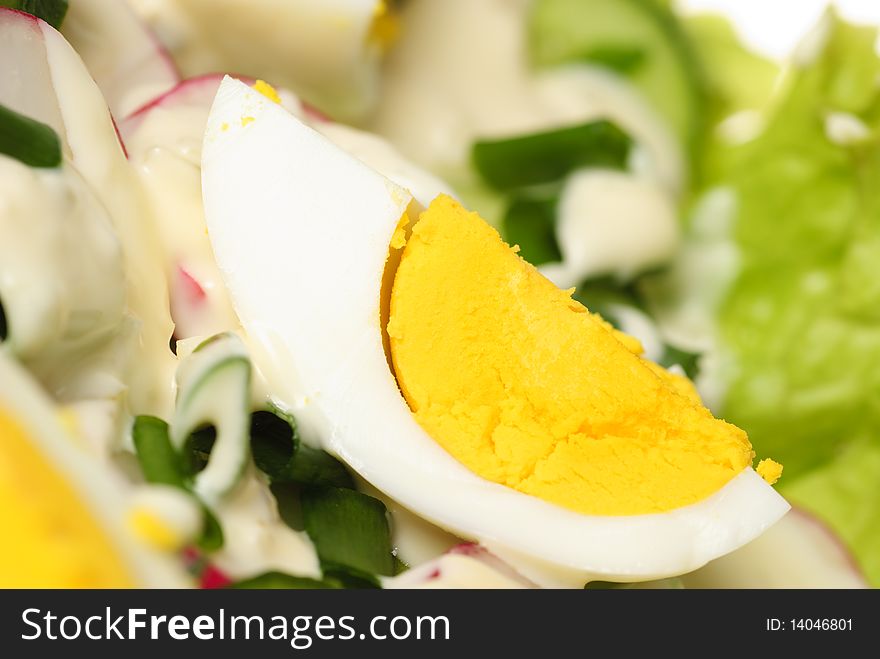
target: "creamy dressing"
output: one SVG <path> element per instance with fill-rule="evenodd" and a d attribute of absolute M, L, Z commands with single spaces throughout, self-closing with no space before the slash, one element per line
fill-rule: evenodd
<path fill-rule="evenodd" d="M 683 157 L 673 136 L 635 91 L 615 76 L 585 66 L 535 72 L 530 69 L 525 40 L 525 29 L 530 0 L 446 0 L 442 2 L 414 0 L 406 5 L 401 16 L 401 38 L 388 57 L 380 105 L 371 125 L 417 163 L 456 180 L 467 165 L 471 145 L 477 138 L 499 138 L 554 128 L 603 117 L 611 118 L 636 137 L 648 153 L 643 170 L 674 191 L 680 189 L 683 179 Z"/>
<path fill-rule="evenodd" d="M 294 531 L 281 520 L 274 497 L 261 477 L 252 469 L 232 494 L 215 507 L 215 512 L 223 529 L 225 541 L 222 549 L 211 556 L 212 561 L 232 578 L 243 578 L 253 576 L 267 571 L 276 570 L 295 575 L 320 578 L 321 572 L 314 548 L 306 533 Z"/>
<path fill-rule="evenodd" d="M 559 201 L 556 229 L 557 241 L 564 260 L 562 264 L 552 264 L 541 268 L 543 273 L 562 289 L 576 286 L 590 276 L 612 274 L 626 280 L 641 271 L 668 261 L 675 254 L 680 233 L 676 207 L 668 192 L 656 182 L 613 171 L 583 170 L 570 176 L 564 185 Z"/>
<path fill-rule="evenodd" d="M 383 9 L 378 0 L 183 0 L 134 0 L 132 4 L 157 32 L 187 77 L 221 71 L 262 77 L 277 85 L 288 87 L 336 117 L 349 119 L 363 115 L 375 102 L 378 85 L 378 68 L 383 48 L 381 39 L 370 38 L 374 22 Z"/>
<path fill-rule="evenodd" d="M 124 380 L 129 386 L 129 401 L 133 412 L 166 415 L 170 411 L 173 358 L 168 348 L 171 327 L 164 274 L 158 267 L 158 241 L 148 216 L 142 212 L 143 202 L 142 191 L 121 150 L 105 102 L 82 62 L 60 35 L 47 26 L 42 29 L 51 80 L 64 125 L 73 163 L 108 211 L 121 246 L 125 264 L 126 301 L 128 309 L 139 322 L 137 342 L 125 346 Z"/>

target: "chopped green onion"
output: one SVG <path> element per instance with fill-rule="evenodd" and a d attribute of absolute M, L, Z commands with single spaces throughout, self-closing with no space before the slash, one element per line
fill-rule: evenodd
<path fill-rule="evenodd" d="M 31 167 L 46 168 L 58 167 L 62 161 L 62 153 L 59 138 L 53 129 L 47 125 L 15 112 L 0 104 L 0 153 L 10 156 Z"/>
<path fill-rule="evenodd" d="M 0 342 L 6 340 L 8 333 L 8 329 L 7 320 L 2 302 L 0 299 Z"/>
<path fill-rule="evenodd" d="M 605 68 L 620 74 L 626 75 L 634 73 L 639 70 L 646 60 L 646 53 L 643 49 L 624 46 L 609 46 L 595 47 L 582 56 L 583 61 Z"/>
<path fill-rule="evenodd" d="M 211 448 L 207 463 L 195 476 L 193 490 L 209 504 L 214 504 L 237 484 L 247 465 L 249 454 L 248 450 L 251 365 L 243 344 L 237 336 L 228 332 L 207 340 L 181 362 L 177 374 L 179 396 L 170 428 L 171 443 L 180 451 L 186 451 L 190 436 L 199 428 L 211 423 L 216 429 L 216 439 Z"/>
<path fill-rule="evenodd" d="M 698 362 L 700 355 L 696 353 L 683 350 L 667 344 L 659 363 L 666 368 L 677 365 L 681 367 L 689 379 L 695 379 L 699 371 L 699 366 Z"/>
<path fill-rule="evenodd" d="M 146 481 L 150 483 L 171 485 L 183 489 L 187 489 L 186 478 L 180 457 L 170 442 L 167 423 L 160 419 L 150 416 L 139 416 L 135 419 L 132 432 L 137 458 Z"/>
<path fill-rule="evenodd" d="M 534 265 L 540 265 L 544 263 L 562 261 L 562 257 L 555 233 L 557 199 L 536 199 L 518 195 L 512 199 L 503 220 L 503 232 L 505 240 L 510 244 L 519 246 L 521 256 Z"/>
<path fill-rule="evenodd" d="M 205 505 L 201 505 L 204 521 L 202 533 L 197 542 L 198 547 L 206 552 L 212 552 L 217 551 L 223 547 L 224 543 L 224 536 L 221 524 L 212 511 Z"/>
<path fill-rule="evenodd" d="M 387 511 L 383 503 L 374 498 L 350 489 L 330 487 L 309 487 L 302 492 L 301 501 L 304 526 L 314 544 L 320 559 L 330 572 L 338 573 L 341 565 L 371 575 L 375 574 L 393 575 L 394 568 Z"/>
<path fill-rule="evenodd" d="M 348 566 L 334 564 L 322 561 L 322 569 L 325 583 L 332 584 L 332 587 L 344 589 L 373 589 L 382 588 L 376 576 Z"/>
<path fill-rule="evenodd" d="M 137 416 L 134 422 L 132 433 L 137 458 L 145 479 L 148 483 L 174 486 L 191 494 L 190 479 L 186 473 L 181 456 L 176 451 L 170 441 L 168 424 L 162 420 L 152 416 Z M 204 521 L 202 534 L 197 543 L 201 549 L 211 552 L 223 547 L 224 539 L 222 528 L 211 510 L 204 503 L 200 502 Z"/>
<path fill-rule="evenodd" d="M 273 589 L 320 589 L 335 588 L 336 586 L 328 584 L 327 582 L 305 577 L 294 576 L 279 572 L 273 571 L 236 582 L 227 587 L 231 589 L 260 589 L 264 590 Z"/>
<path fill-rule="evenodd" d="M 0 6 L 15 9 L 35 16 L 43 20 L 55 28 L 59 29 L 68 10 L 68 0 L 0 0 Z"/>
<path fill-rule="evenodd" d="M 343 488 L 354 489 L 353 479 L 342 463 L 324 451 L 314 448 L 303 443 L 298 434 L 294 420 L 287 415 L 269 411 L 257 411 L 252 414 L 250 430 L 252 455 L 258 468 L 269 476 L 273 483 L 295 483 L 313 485 L 330 485 Z"/>
<path fill-rule="evenodd" d="M 644 311 L 644 305 L 641 295 L 633 282 L 622 282 L 609 275 L 588 280 L 582 283 L 572 297 L 586 306 L 590 311 L 598 314 L 618 329 L 622 329 L 614 311 L 614 306 L 632 307 Z"/>
<path fill-rule="evenodd" d="M 472 149 L 472 159 L 477 170 L 488 184 L 500 190 L 509 190 L 517 188 L 558 182 L 575 169 L 591 166 L 625 169 L 632 143 L 630 138 L 614 124 L 604 120 L 594 122 L 538 133 L 498 140 L 485 140 L 476 142 Z"/>

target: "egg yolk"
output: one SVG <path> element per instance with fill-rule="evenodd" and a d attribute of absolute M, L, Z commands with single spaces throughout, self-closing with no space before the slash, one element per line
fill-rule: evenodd
<path fill-rule="evenodd" d="M 476 214 L 468 212 L 452 199 L 441 195 L 421 215 L 406 244 L 393 281 L 387 330 L 392 363 L 401 389 L 418 423 L 446 450 L 477 475 L 581 513 L 600 515 L 629 515 L 662 512 L 700 501 L 715 492 L 753 462 L 752 446 L 743 430 L 714 417 L 702 404 L 689 382 L 642 358 L 639 342 L 618 332 L 550 282 L 500 239 L 499 234 Z"/>
<path fill-rule="evenodd" d="M 131 587 L 133 583 L 115 549 L 76 492 L 43 457 L 25 431 L 8 412 L 0 408 L 0 525 L 4 537 L 0 545 L 0 588 L 102 588 Z"/>

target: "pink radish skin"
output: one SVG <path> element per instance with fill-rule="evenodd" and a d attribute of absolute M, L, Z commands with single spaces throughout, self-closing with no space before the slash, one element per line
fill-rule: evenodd
<path fill-rule="evenodd" d="M 82 60 L 60 33 L 44 22 L 22 13 L 0 8 L 0 103 L 52 127 L 60 138 L 66 164 L 75 169 L 106 209 L 121 247 L 126 265 L 125 288 L 126 302 L 131 315 L 139 321 L 134 349 L 126 351 L 124 359 L 113 365 L 114 376 L 130 382 L 129 408 L 136 414 L 166 414 L 172 403 L 168 383 L 173 377 L 174 359 L 167 347 L 172 328 L 166 295 L 165 272 L 156 270 L 154 257 L 160 250 L 159 238 L 144 209 L 141 187 L 128 163 L 104 97 Z"/>
<path fill-rule="evenodd" d="M 175 86 L 136 109 L 122 120 L 122 129 L 124 134 L 130 134 L 137 129 L 143 119 L 153 110 L 157 108 L 171 108 L 183 105 L 195 105 L 209 108 L 225 74 L 218 74 L 214 73 L 195 77 L 178 82 Z M 233 75 L 231 76 L 251 86 L 255 83 L 255 79 L 244 76 Z"/>
<path fill-rule="evenodd" d="M 509 565 L 480 545 L 471 543 L 464 543 L 454 547 L 440 557 L 412 569 L 398 576 L 385 581 L 384 587 L 393 589 L 432 588 L 479 588 L 536 588 L 535 584 L 524 577 Z"/>
<path fill-rule="evenodd" d="M 104 95 L 113 114 L 118 117 L 124 117 L 134 108 L 172 87 L 180 80 L 180 76 L 169 54 L 154 35 L 125 2 L 118 0 L 79 0 L 71 3 L 61 31 L 82 58 Z"/>
<path fill-rule="evenodd" d="M 793 508 L 787 515 L 750 544 L 682 578 L 686 588 L 868 588 L 869 584 L 847 547 L 827 525 L 812 514 L 801 509 Z"/>

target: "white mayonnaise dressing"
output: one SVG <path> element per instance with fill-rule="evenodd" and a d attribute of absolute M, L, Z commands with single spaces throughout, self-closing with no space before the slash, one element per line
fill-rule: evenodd
<path fill-rule="evenodd" d="M 604 170 L 582 170 L 571 175 L 565 183 L 559 201 L 556 229 L 557 239 L 564 261 L 558 264 L 549 264 L 541 268 L 542 273 L 563 289 L 576 286 L 591 275 L 615 274 L 625 279 L 653 266 L 661 265 L 673 256 L 679 242 L 680 232 L 676 206 L 667 191 L 655 181 L 639 178 L 620 172 Z"/>
<path fill-rule="evenodd" d="M 374 22 L 385 6 L 377 0 L 132 0 L 133 7 L 156 31 L 187 77 L 223 71 L 262 78 L 291 89 L 337 118 L 350 119 L 363 115 L 375 103 L 378 86 L 379 65 L 384 45 L 372 36 Z"/>
<path fill-rule="evenodd" d="M 46 359 L 63 361 L 77 358 L 78 354 L 106 339 L 120 323 L 124 313 L 125 291 L 121 249 L 106 211 L 87 184 L 69 162 L 56 169 L 34 169 L 0 154 L 0 277 L 0 297 L 6 313 L 9 335 L 4 347 L 26 363 Z M 79 244 L 88 245 L 88 250 L 76 249 Z"/>
<path fill-rule="evenodd" d="M 632 88 L 620 79 L 601 70 L 583 66 L 535 72 L 530 69 L 525 38 L 529 0 L 446 0 L 442 2 L 411 0 L 402 11 L 400 39 L 388 56 L 380 105 L 371 126 L 419 164 L 455 180 L 467 164 L 471 145 L 477 138 L 498 138 L 550 129 L 603 117 L 616 121 L 648 151 L 645 169 L 675 192 L 681 188 L 684 176 L 683 155 L 670 131 Z"/>
<path fill-rule="evenodd" d="M 172 98 L 143 112 L 135 119 L 126 120 L 121 126 L 131 162 L 142 182 L 148 207 L 162 242 L 164 257 L 161 261 L 170 285 L 170 310 L 175 323 L 175 336 L 180 339 L 196 336 L 207 336 L 238 327 L 238 322 L 215 262 L 206 231 L 202 206 L 200 168 L 202 139 L 212 96 L 207 94 L 201 103 L 174 102 Z"/>
<path fill-rule="evenodd" d="M 46 103 L 52 98 L 49 94 L 54 92 L 72 162 L 107 210 L 122 249 L 125 266 L 126 308 L 136 320 L 126 331 L 133 340 L 120 345 L 118 353 L 112 359 L 128 387 L 128 401 L 133 412 L 167 416 L 171 409 L 173 356 L 167 346 L 171 331 L 164 272 L 156 266 L 160 262 L 158 241 L 148 216 L 142 211 L 144 204 L 141 189 L 120 147 L 105 101 L 83 63 L 59 33 L 44 25 L 42 32 L 52 89 L 47 91 Z"/>
<path fill-rule="evenodd" d="M 317 555 L 306 533 L 294 531 L 281 520 L 274 497 L 260 475 L 252 468 L 245 476 L 239 486 L 216 507 L 215 512 L 223 528 L 225 542 L 222 549 L 212 555 L 212 561 L 222 570 L 235 579 L 250 577 L 267 571 L 276 570 L 299 576 L 320 578 L 321 573 Z"/>

